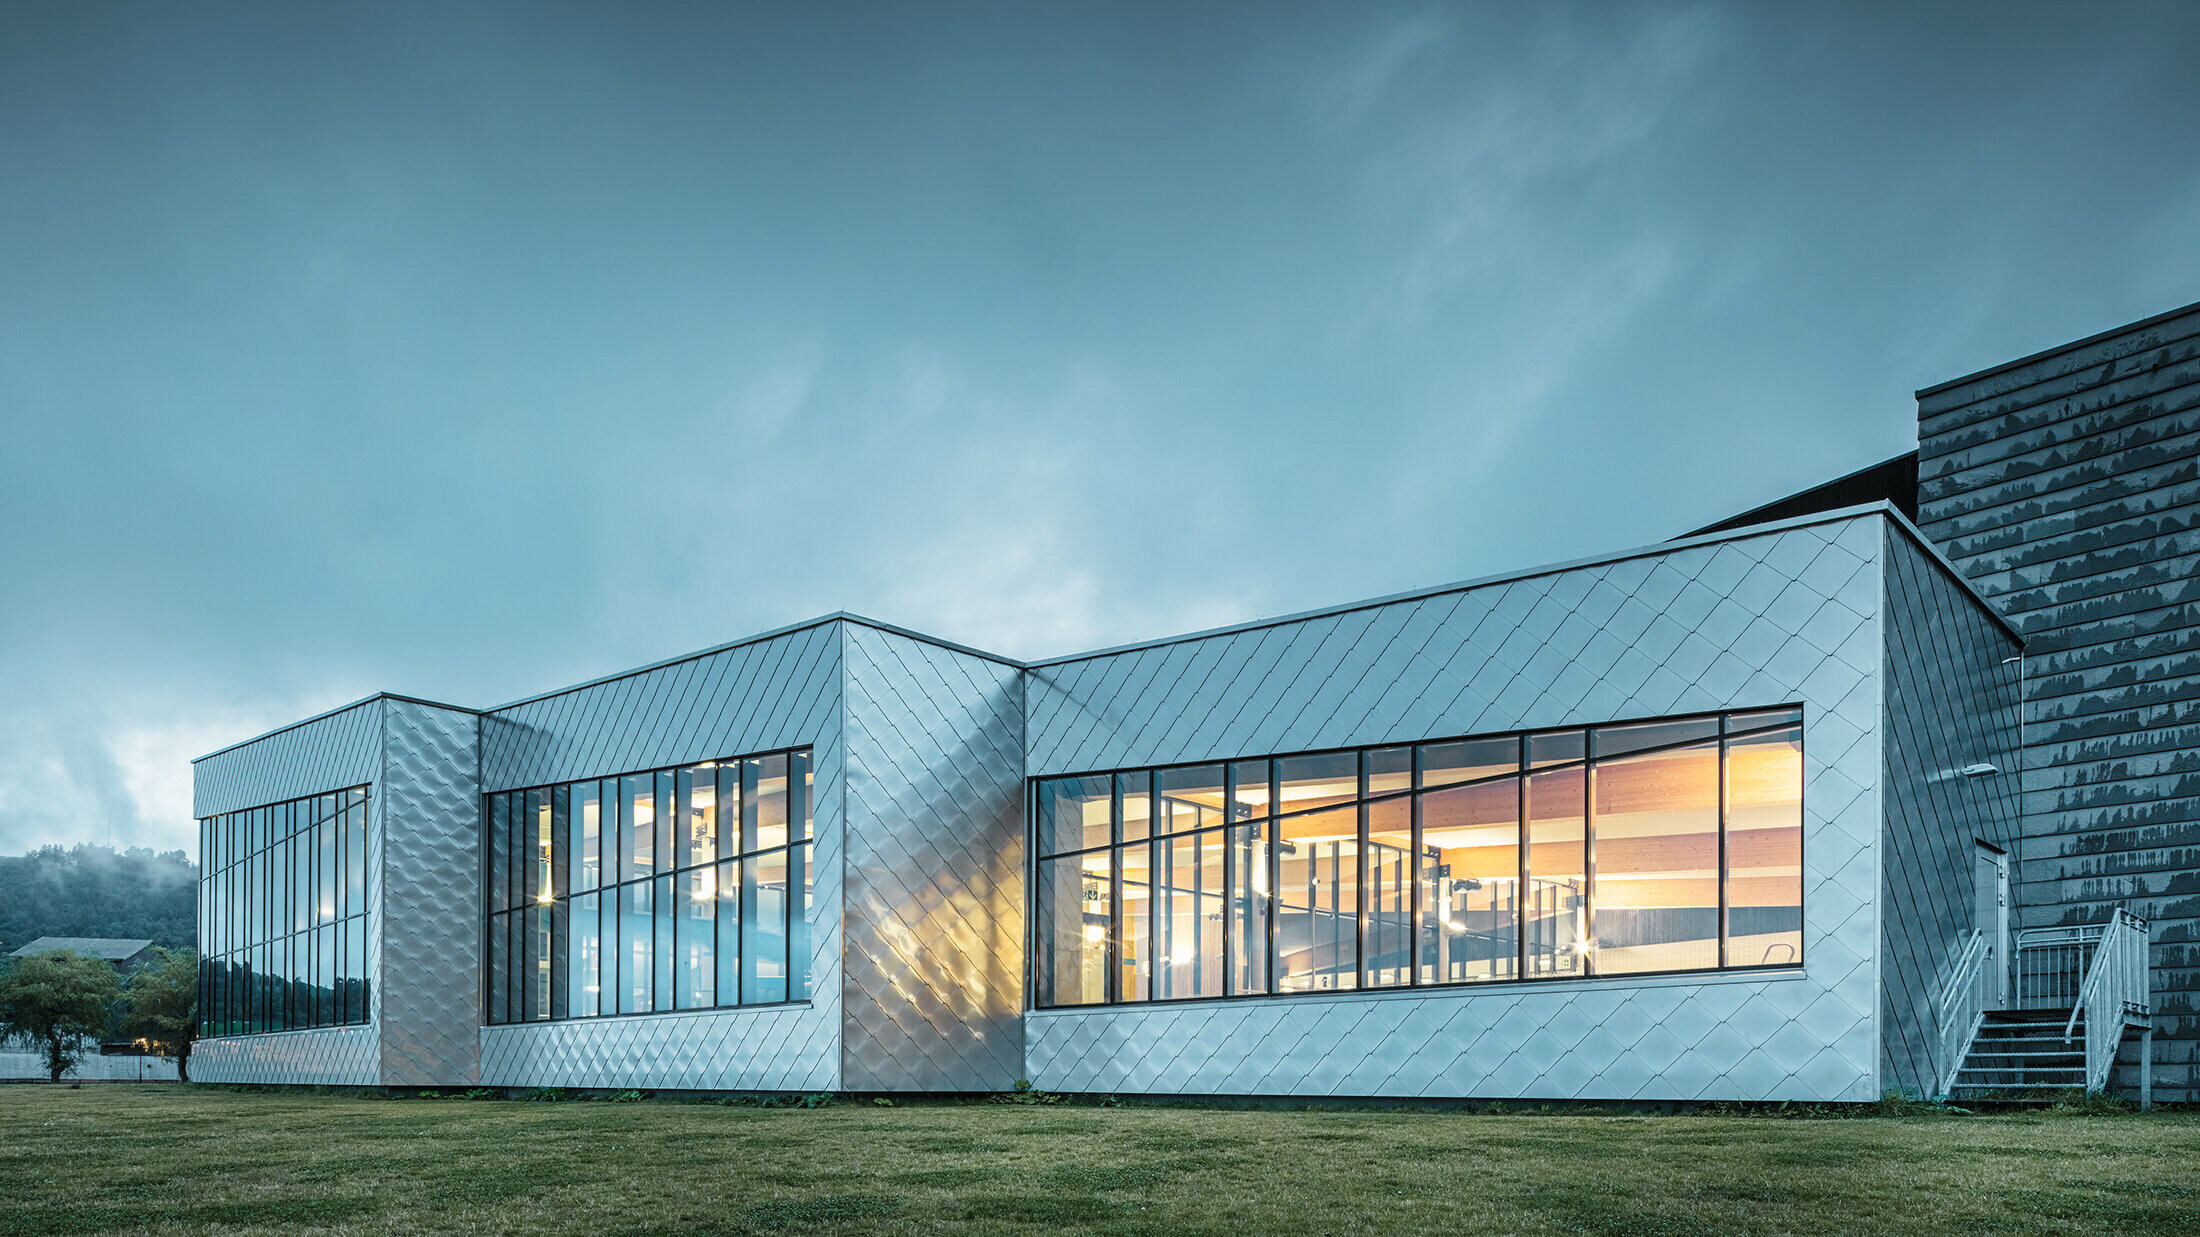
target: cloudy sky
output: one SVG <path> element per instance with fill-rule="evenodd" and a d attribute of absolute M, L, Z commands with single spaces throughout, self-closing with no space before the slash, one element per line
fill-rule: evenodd
<path fill-rule="evenodd" d="M 1047 656 L 1656 541 L 1914 446 L 1914 388 L 2200 299 L 2200 5 L 1998 5 L 1980 15 L 1899 5 L 1178 6 L 126 5 L 18 0 L 0 8 L 0 852 L 84 839 L 175 847 L 189 837 L 189 757 L 380 688 L 480 706 L 843 608 L 1014 655 Z"/>

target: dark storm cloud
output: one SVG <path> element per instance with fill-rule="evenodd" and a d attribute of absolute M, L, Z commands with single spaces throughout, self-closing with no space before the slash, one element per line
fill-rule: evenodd
<path fill-rule="evenodd" d="M 188 756 L 380 687 L 479 705 L 843 607 L 1018 655 L 1067 651 L 1655 540 L 1908 447 L 1914 387 L 2200 297 L 2200 172 L 2191 153 L 2200 11 L 2184 6 L 1808 10 L 1766 6 L 862 8 L 123 6 L 11 4 L 0 20 L 0 850 L 89 836 L 175 845 L 188 829 Z"/>

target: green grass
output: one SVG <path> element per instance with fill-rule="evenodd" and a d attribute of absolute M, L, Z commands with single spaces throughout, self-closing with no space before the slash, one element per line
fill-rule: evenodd
<path fill-rule="evenodd" d="M 1807 1233 L 2200 1233 L 2200 1115 L 1889 1116 L 1839 1120 L 1325 1111 L 841 1104 L 810 1111 L 663 1103 L 532 1103 L 233 1092 L 180 1088 L 0 1086 L 0 1234 L 489 1232 L 494 1233 L 1022 1232 L 1366 1234 L 1384 1232 L 1604 1234 Z"/>

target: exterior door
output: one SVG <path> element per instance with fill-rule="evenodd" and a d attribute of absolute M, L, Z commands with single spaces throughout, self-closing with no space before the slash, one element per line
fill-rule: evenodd
<path fill-rule="evenodd" d="M 1987 965 L 1994 977 L 1990 998 L 1994 1008 L 2008 1008 L 2010 1004 L 2009 909 L 2008 857 L 2005 852 L 1984 842 L 1975 842 L 1974 882 L 1975 925 L 1987 934 Z"/>

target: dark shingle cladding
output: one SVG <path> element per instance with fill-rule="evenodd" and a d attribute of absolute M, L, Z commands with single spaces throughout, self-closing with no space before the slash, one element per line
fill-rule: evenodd
<path fill-rule="evenodd" d="M 1920 526 L 2026 636 L 2023 793 L 2026 836 L 2020 848 L 2019 903 L 2025 926 L 2099 922 L 2120 902 L 2154 921 L 2157 1099 L 2200 1101 L 2200 944 L 2200 633 L 2200 304 L 1920 392 Z"/>

